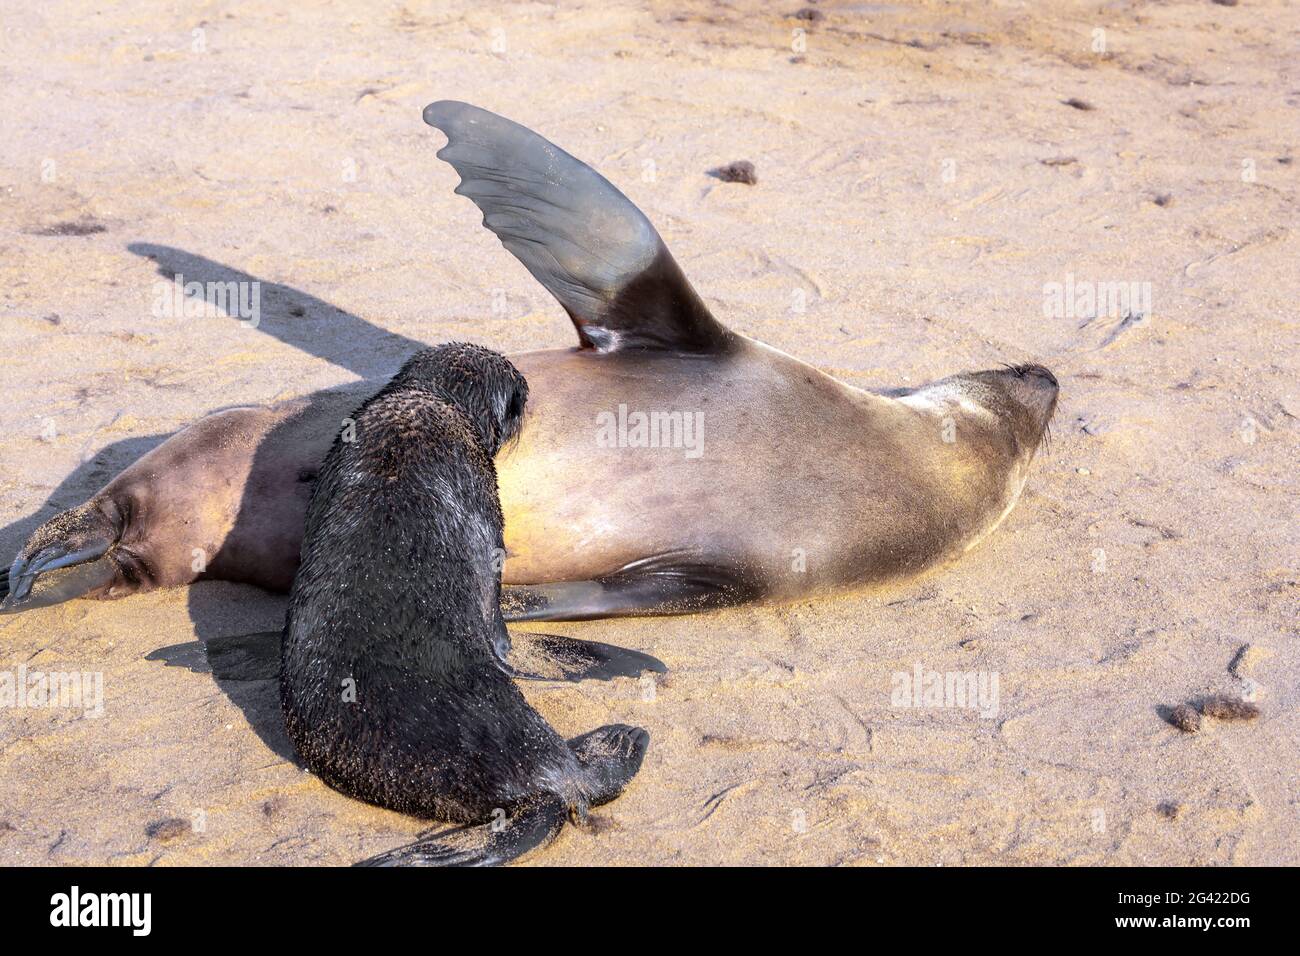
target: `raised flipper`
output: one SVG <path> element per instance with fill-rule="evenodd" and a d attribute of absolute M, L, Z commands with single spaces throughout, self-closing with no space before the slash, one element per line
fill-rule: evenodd
<path fill-rule="evenodd" d="M 575 323 L 582 346 L 602 352 L 631 349 L 653 349 L 687 353 L 724 353 L 736 342 L 735 336 L 713 318 L 644 214 L 600 174 L 537 134 L 505 118 L 462 102 L 438 101 L 424 108 L 424 121 L 446 133 L 449 143 L 436 154 L 455 168 L 462 181 L 456 192 L 471 199 L 484 214 L 483 223 L 560 303 Z"/>
<path fill-rule="evenodd" d="M 560 797 L 546 796 L 530 806 L 517 810 L 511 817 L 492 823 L 441 831 L 410 844 L 359 862 L 358 867 L 430 866 L 491 866 L 509 862 L 552 841 L 563 827 L 569 815 L 568 807 Z"/>
<path fill-rule="evenodd" d="M 682 552 L 672 552 L 632 562 L 613 573 L 593 580 L 535 585 L 506 585 L 502 587 L 501 608 L 505 620 L 510 622 L 580 620 L 622 616 L 672 615 L 694 613 L 750 602 L 762 597 L 762 589 L 755 578 L 735 568 Z"/>

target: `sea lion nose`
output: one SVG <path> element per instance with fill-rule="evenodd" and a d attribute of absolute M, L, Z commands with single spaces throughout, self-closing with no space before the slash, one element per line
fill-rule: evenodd
<path fill-rule="evenodd" d="M 1049 369 L 1041 365 L 1033 364 L 1024 367 L 1023 371 L 1024 375 L 1033 377 L 1041 381 L 1055 389 L 1059 389 L 1059 383 L 1056 377 Z"/>

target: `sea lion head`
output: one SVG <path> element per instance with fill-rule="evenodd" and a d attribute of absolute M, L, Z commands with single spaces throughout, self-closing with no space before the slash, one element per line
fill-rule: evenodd
<path fill-rule="evenodd" d="M 1049 434 L 1049 425 L 1056 407 L 1060 383 L 1050 370 L 1035 362 L 972 373 L 962 377 L 970 383 L 970 397 L 1004 423 L 1025 459 L 1031 458 Z"/>
<path fill-rule="evenodd" d="M 467 416 L 489 456 L 495 456 L 501 447 L 516 437 L 521 427 L 528 394 L 527 382 L 513 364 L 502 355 L 483 347 L 467 343 L 449 343 L 420 351 L 409 360 L 394 379 L 393 387 L 414 386 L 430 389 Z"/>

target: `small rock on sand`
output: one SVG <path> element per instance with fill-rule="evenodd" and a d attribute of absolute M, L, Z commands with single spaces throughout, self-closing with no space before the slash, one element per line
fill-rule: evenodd
<path fill-rule="evenodd" d="M 1194 733 L 1200 730 L 1201 724 L 1200 714 L 1190 704 L 1180 704 L 1170 712 L 1168 719 L 1171 724 L 1181 730 L 1188 733 Z"/>
<path fill-rule="evenodd" d="M 177 840 L 191 829 L 189 821 L 179 818 L 167 818 L 147 824 L 144 831 L 149 838 L 165 844 Z"/>
<path fill-rule="evenodd" d="M 743 183 L 749 185 L 753 185 L 757 183 L 755 167 L 752 162 L 745 160 L 739 160 L 717 168 L 708 174 L 725 182 Z"/>

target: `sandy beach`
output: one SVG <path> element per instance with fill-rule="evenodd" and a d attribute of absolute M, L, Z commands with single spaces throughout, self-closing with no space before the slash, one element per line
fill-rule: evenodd
<path fill-rule="evenodd" d="M 531 628 L 648 651 L 670 668 L 660 680 L 525 685 L 527 698 L 564 735 L 619 721 L 650 731 L 650 753 L 630 789 L 526 865 L 1300 864 L 1300 653 L 1297 649 L 1300 241 L 1300 9 L 1286 1 L 813 3 L 654 3 L 238 2 L 96 4 L 56 1 L 6 9 L 0 41 L 0 315 L 6 346 L 0 358 L 0 562 L 56 511 L 80 503 L 147 450 L 207 412 L 390 375 L 419 344 L 463 338 L 506 352 L 575 344 L 565 313 L 480 224 L 420 110 L 433 99 L 462 99 L 518 120 L 597 168 L 646 212 L 718 319 L 862 388 L 916 385 L 961 370 L 1040 361 L 1061 379 L 1060 407 L 1020 502 L 1000 528 L 957 563 L 908 584 L 794 605 Z M 286 599 L 248 586 L 208 582 L 116 601 L 78 601 L 0 618 L 0 671 L 101 674 L 103 708 L 0 708 L 0 864 L 347 864 L 406 842 L 429 825 L 341 797 L 295 764 L 272 680 L 216 680 L 205 665 L 202 642 L 281 626 Z M 158 291 L 176 272 L 196 281 L 259 281 L 260 322 L 159 313 Z M 900 706 L 899 674 L 996 676 L 996 707 Z M 1253 700 L 1261 716 L 1178 731 L 1166 709 L 1212 693 Z M 754 163 L 757 184 L 723 182 L 708 171 L 739 159 Z"/>

